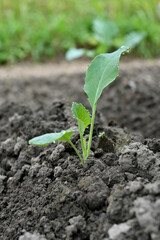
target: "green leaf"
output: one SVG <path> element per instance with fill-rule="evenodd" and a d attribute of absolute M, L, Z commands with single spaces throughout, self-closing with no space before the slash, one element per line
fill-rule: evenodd
<path fill-rule="evenodd" d="M 68 130 L 64 131 L 66 130 L 61 131 L 62 135 L 59 139 L 56 140 L 65 141 L 70 141 L 70 138 L 73 132 L 73 131 L 74 130 L 70 129 Z"/>
<path fill-rule="evenodd" d="M 79 49 L 73 48 L 72 48 L 68 50 L 65 55 L 65 58 L 69 61 L 79 58 L 83 56 L 93 57 L 94 55 L 94 51 L 92 50 L 88 50 L 84 48 Z"/>
<path fill-rule="evenodd" d="M 131 32 L 125 36 L 125 45 L 129 46 L 130 48 L 134 48 L 136 46 L 146 37 L 146 33 L 144 32 L 137 32 L 133 31 L 135 32 Z"/>
<path fill-rule="evenodd" d="M 127 47 L 123 46 L 113 53 L 101 54 L 94 58 L 89 67 L 86 74 L 84 90 L 86 93 L 88 97 L 88 99 L 92 108 L 97 102 L 102 93 L 103 89 L 113 81 L 115 80 L 115 79 L 118 75 L 119 68 L 118 67 L 119 61 L 121 54 L 122 54 L 128 51 L 130 49 Z"/>
<path fill-rule="evenodd" d="M 64 141 L 70 141 L 70 138 L 73 132 L 73 130 L 71 129 L 67 129 L 69 130 L 64 130 L 58 133 L 50 133 L 46 134 L 33 138 L 29 141 L 29 144 L 31 144 L 39 146 L 45 146 L 51 143 L 55 143 L 59 140 Z"/>
<path fill-rule="evenodd" d="M 68 61 L 82 57 L 84 54 L 84 49 L 82 48 L 80 49 L 72 48 L 68 50 L 65 56 L 67 60 L 70 60 Z"/>
<path fill-rule="evenodd" d="M 74 102 L 72 104 L 72 110 L 73 114 L 76 118 L 78 122 L 79 130 L 81 135 L 83 135 L 86 128 L 91 122 L 90 114 L 89 113 L 87 109 L 81 104 Z"/>
<path fill-rule="evenodd" d="M 118 27 L 113 23 L 115 22 L 109 21 L 105 21 L 101 19 L 95 19 L 93 22 L 93 30 L 94 36 L 100 43 L 105 44 L 111 45 L 112 43 L 112 39 L 116 36 L 118 32 Z"/>

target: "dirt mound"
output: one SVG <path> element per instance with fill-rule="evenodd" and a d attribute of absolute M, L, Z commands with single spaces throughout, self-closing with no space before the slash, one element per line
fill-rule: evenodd
<path fill-rule="evenodd" d="M 16 239 L 23 240 L 29 239 L 34 240 L 57 240 L 68 239 L 95 240 L 99 239 L 106 240 L 134 240 L 151 239 L 158 240 L 160 235 L 160 140 L 156 139 L 145 139 L 141 136 L 136 134 L 132 135 L 127 131 L 121 128 L 114 126 L 103 126 L 102 120 L 98 114 L 96 121 L 91 154 L 83 167 L 81 163 L 70 146 L 66 143 L 61 143 L 57 145 L 52 144 L 47 147 L 28 146 L 28 140 L 33 137 L 43 133 L 59 131 L 76 125 L 75 119 L 72 118 L 70 108 L 60 101 L 56 101 L 44 108 L 40 107 L 35 111 L 27 107 L 14 103 L 2 104 L 0 108 L 0 190 L 0 238 L 4 240 Z M 79 137 L 75 128 L 75 133 L 72 140 L 80 150 L 80 144 Z M 102 137 L 98 137 L 98 133 L 103 131 L 106 133 Z M 88 133 L 86 130 L 86 138 Z"/>
<path fill-rule="evenodd" d="M 14 71 L 0 69 L 0 239 L 7 240 L 98 240 L 160 240 L 160 141 L 159 137 L 160 127 L 160 96 L 159 92 L 160 86 L 159 78 L 160 74 L 160 62 L 136 62 L 130 63 L 123 63 L 120 67 L 120 77 L 105 90 L 99 102 L 94 131 L 91 153 L 83 166 L 74 151 L 69 144 L 62 142 L 57 145 L 53 144 L 46 147 L 28 146 L 28 140 L 44 133 L 57 132 L 71 127 L 76 130 L 71 140 L 81 152 L 76 120 L 72 116 L 70 108 L 72 101 L 80 102 L 90 108 L 83 90 L 84 80 L 85 75 L 83 70 L 84 64 L 79 69 L 79 63 L 70 71 L 66 65 L 42 68 L 42 66 L 38 66 L 38 73 L 30 70 L 31 66 L 29 68 L 21 66 Z M 88 139 L 88 128 L 84 134 Z M 99 137 L 100 132 L 105 132 Z"/>
<path fill-rule="evenodd" d="M 132 132 L 139 131 L 144 137 L 153 138 L 159 138 L 160 126 L 160 78 L 160 61 L 157 60 L 152 62 L 138 61 L 120 64 L 120 70 L 119 77 L 115 82 L 105 89 L 98 103 L 98 110 L 103 114 L 106 126 L 109 121 L 113 120 L 118 123 L 119 126 L 129 128 Z M 87 67 L 88 63 L 77 62 L 76 64 L 70 63 L 71 67 L 67 64 L 63 64 L 35 66 L 20 66 L 14 69 L 8 68 L 4 70 L 0 69 L 0 104 L 13 101 L 19 103 L 29 106 L 33 109 L 36 109 L 42 106 L 48 106 L 53 100 L 58 99 L 62 100 L 71 107 L 73 101 L 82 102 L 86 107 L 90 107 L 88 103 L 87 98 L 83 91 L 85 74 L 83 73 L 83 69 Z"/>

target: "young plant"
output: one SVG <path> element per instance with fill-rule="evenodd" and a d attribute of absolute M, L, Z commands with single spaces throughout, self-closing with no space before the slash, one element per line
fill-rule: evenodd
<path fill-rule="evenodd" d="M 47 145 L 51 143 L 58 143 L 58 141 L 65 141 L 69 143 L 73 148 L 77 154 L 83 164 L 89 155 L 92 141 L 93 130 L 96 110 L 97 102 L 101 95 L 104 88 L 114 81 L 118 75 L 119 67 L 119 60 L 121 55 L 129 51 L 128 47 L 123 46 L 116 51 L 112 53 L 102 54 L 98 55 L 91 63 L 87 71 L 85 81 L 84 90 L 88 97 L 88 99 L 92 109 L 92 116 L 90 117 L 89 111 L 80 103 L 73 102 L 72 106 L 72 110 L 73 114 L 78 121 L 78 125 L 81 143 L 82 149 L 82 156 L 74 144 L 72 143 L 71 138 L 73 131 L 72 129 L 64 130 L 58 133 L 48 133 L 34 138 L 29 141 L 29 144 L 33 144 L 38 146 L 42 146 Z M 84 135 L 85 130 L 90 124 L 90 130 L 88 144 Z"/>

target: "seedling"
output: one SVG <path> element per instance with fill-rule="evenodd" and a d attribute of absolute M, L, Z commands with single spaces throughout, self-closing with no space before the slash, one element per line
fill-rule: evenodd
<path fill-rule="evenodd" d="M 101 95 L 104 88 L 114 81 L 118 75 L 119 67 L 119 62 L 121 54 L 123 54 L 129 51 L 128 47 L 123 46 L 116 51 L 112 53 L 102 54 L 98 55 L 91 63 L 87 71 L 85 81 L 84 90 L 88 97 L 88 99 L 92 109 L 92 117 L 88 110 L 80 103 L 73 102 L 72 107 L 72 112 L 76 119 L 77 119 L 82 149 L 82 156 L 76 147 L 71 140 L 71 136 L 73 133 L 73 129 L 63 130 L 58 133 L 48 133 L 34 138 L 29 141 L 29 144 L 33 144 L 38 146 L 42 146 L 47 145 L 51 143 L 58 143 L 58 141 L 65 141 L 69 143 L 73 148 L 77 154 L 83 164 L 88 157 L 90 153 L 93 131 L 95 117 L 97 102 Z M 90 125 L 89 139 L 87 144 L 85 136 L 84 135 L 85 129 Z"/>

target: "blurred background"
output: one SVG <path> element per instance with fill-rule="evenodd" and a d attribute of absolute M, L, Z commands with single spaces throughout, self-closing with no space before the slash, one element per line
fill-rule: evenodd
<path fill-rule="evenodd" d="M 112 0 L 83 0 L 79 1 L 75 0 L 65 0 L 61 1 L 57 0 L 2 0 L 0 2 L 0 64 L 13 63 L 24 60 L 37 61 L 44 61 L 52 59 L 56 57 L 65 57 L 69 60 L 80 57 L 84 55 L 92 57 L 100 53 L 112 51 L 123 45 L 128 45 L 133 49 L 131 56 L 146 58 L 154 58 L 160 56 L 160 3 L 156 0 Z"/>

